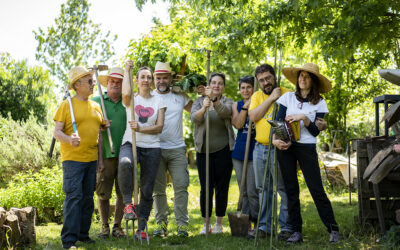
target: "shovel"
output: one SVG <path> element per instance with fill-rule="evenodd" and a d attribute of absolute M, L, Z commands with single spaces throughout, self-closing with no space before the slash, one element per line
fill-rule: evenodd
<path fill-rule="evenodd" d="M 138 171 L 137 160 L 136 137 L 136 131 L 132 131 L 132 150 L 133 160 L 132 158 L 133 164 L 133 175 L 134 197 L 134 206 L 137 214 L 138 214 L 139 202 L 139 198 L 138 194 L 139 190 L 138 183 Z M 131 96 L 130 105 L 131 117 L 131 121 L 135 121 L 134 100 L 134 85 L 133 80 L 131 74 L 131 72 L 129 72 L 128 76 L 131 88 Z M 137 226 L 137 230 L 139 226 L 139 222 L 138 218 L 132 220 L 133 239 L 134 243 L 135 244 L 136 244 L 135 237 L 135 220 L 138 220 Z M 128 239 L 129 232 L 128 219 L 126 222 L 126 230 L 127 234 L 126 235 L 129 246 L 129 237 Z M 150 242 L 148 234 L 147 222 L 146 224 L 145 230 L 147 235 L 146 239 L 148 246 Z M 142 245 L 142 239 L 140 236 L 139 240 Z"/>
<path fill-rule="evenodd" d="M 228 217 L 232 236 L 239 237 L 245 237 L 248 235 L 249 223 L 249 215 L 243 214 L 242 213 L 243 194 L 246 183 L 247 169 L 248 158 L 252 128 L 252 123 L 250 120 L 249 125 L 248 132 L 246 140 L 246 144 L 244 162 L 242 171 L 242 175 L 240 189 L 239 199 L 237 209 L 237 211 L 235 212 L 228 213 Z"/>

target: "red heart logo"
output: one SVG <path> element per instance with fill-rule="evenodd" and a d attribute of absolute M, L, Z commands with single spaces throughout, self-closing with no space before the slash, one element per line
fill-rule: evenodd
<path fill-rule="evenodd" d="M 154 109 L 150 107 L 144 107 L 141 105 L 137 105 L 135 108 L 135 110 L 136 114 L 140 117 L 147 118 L 151 117 L 154 113 Z"/>

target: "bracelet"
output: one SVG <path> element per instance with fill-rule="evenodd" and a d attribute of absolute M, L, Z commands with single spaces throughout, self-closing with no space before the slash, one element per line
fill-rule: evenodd
<path fill-rule="evenodd" d="M 248 111 L 248 108 L 244 108 L 240 109 L 243 110 Z"/>

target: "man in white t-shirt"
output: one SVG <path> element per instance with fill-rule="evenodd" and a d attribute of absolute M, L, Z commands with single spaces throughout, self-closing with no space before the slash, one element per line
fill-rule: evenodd
<path fill-rule="evenodd" d="M 188 237 L 188 229 L 189 217 L 187 209 L 188 201 L 188 196 L 189 174 L 187 168 L 186 146 L 183 137 L 182 120 L 183 110 L 190 112 L 192 104 L 192 100 L 185 94 L 180 94 L 172 93 L 170 89 L 170 85 L 172 81 L 172 76 L 174 73 L 171 69 L 169 63 L 157 62 L 155 67 L 154 76 L 156 89 L 152 93 L 162 98 L 167 108 L 165 115 L 164 127 L 160 136 L 160 143 L 162 156 L 157 175 L 153 192 L 156 222 L 158 226 L 154 232 L 154 236 L 167 236 L 168 216 L 168 207 L 166 193 L 166 174 L 167 170 L 171 174 L 174 191 L 174 212 L 177 225 L 178 236 Z"/>

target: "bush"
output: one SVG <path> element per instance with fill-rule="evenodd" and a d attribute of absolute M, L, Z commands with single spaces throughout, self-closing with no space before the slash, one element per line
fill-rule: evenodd
<path fill-rule="evenodd" d="M 62 168 L 59 166 L 55 166 L 51 168 L 42 168 L 39 172 L 33 173 L 30 171 L 27 173 L 15 175 L 5 189 L 0 189 L 0 207 L 4 207 L 8 210 L 11 207 L 16 207 L 20 208 L 30 206 L 37 207 L 38 222 L 40 223 L 52 221 L 54 222 L 61 223 L 62 219 L 62 215 L 63 201 L 65 196 L 62 190 Z"/>
<path fill-rule="evenodd" d="M 50 167 L 57 164 L 57 157 L 50 159 L 47 154 L 51 143 L 52 138 L 53 124 L 51 123 L 51 128 L 37 123 L 36 118 L 32 115 L 24 122 L 14 121 L 10 115 L 7 119 L 0 116 L 0 187 L 5 185 L 11 178 L 13 176 L 18 173 L 24 173 L 29 170 L 34 172 L 44 167 Z"/>
<path fill-rule="evenodd" d="M 6 116 L 10 112 L 14 120 L 26 120 L 30 116 L 30 112 L 34 114 L 37 119 L 44 123 L 46 118 L 46 114 L 49 109 L 50 104 L 54 104 L 55 98 L 54 91 L 52 91 L 54 87 L 54 82 L 50 78 L 49 72 L 43 68 L 38 66 L 29 66 L 26 61 L 16 61 L 11 58 L 9 54 L 5 53 L 0 53 L 0 116 Z"/>

